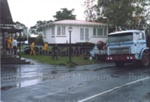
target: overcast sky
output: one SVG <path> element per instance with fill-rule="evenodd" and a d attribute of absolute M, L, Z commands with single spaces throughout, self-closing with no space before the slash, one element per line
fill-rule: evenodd
<path fill-rule="evenodd" d="M 24 24 L 28 27 L 34 26 L 38 20 L 43 20 L 41 21 L 48 20 L 54 20 L 53 16 L 55 15 L 57 11 L 58 11 L 62 8 L 67 8 L 69 10 L 74 9 L 76 10 L 72 13 L 77 16 L 76 17 L 77 20 L 85 20 L 84 10 L 84 6 L 83 5 L 85 0 L 8 0 L 9 5 L 11 12 L 12 17 L 14 22 L 18 21 Z"/>

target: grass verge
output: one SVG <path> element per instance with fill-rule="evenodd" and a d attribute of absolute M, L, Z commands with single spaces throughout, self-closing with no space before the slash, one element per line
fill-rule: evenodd
<path fill-rule="evenodd" d="M 28 59 L 36 60 L 41 63 L 55 65 L 62 65 L 72 67 L 72 66 L 83 65 L 95 63 L 95 61 L 93 60 L 89 60 L 87 57 L 86 61 L 83 56 L 72 56 L 72 60 L 73 61 L 69 62 L 69 56 L 58 56 L 58 60 L 55 59 L 54 61 L 52 58 L 52 56 L 40 55 L 34 55 L 36 56 L 32 55 L 28 55 L 23 53 L 21 53 L 21 56 L 25 58 L 30 58 Z"/>

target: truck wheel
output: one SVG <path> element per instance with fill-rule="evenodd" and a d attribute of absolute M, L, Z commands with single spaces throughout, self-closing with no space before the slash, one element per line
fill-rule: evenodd
<path fill-rule="evenodd" d="M 120 68 L 124 67 L 124 62 L 115 62 L 116 67 Z"/>
<path fill-rule="evenodd" d="M 150 62 L 149 59 L 149 55 L 145 53 L 143 53 L 141 61 L 142 66 L 144 67 L 148 67 Z"/>

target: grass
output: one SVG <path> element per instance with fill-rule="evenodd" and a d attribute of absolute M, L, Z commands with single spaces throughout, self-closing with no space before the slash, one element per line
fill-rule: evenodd
<path fill-rule="evenodd" d="M 69 61 L 69 56 L 58 56 L 58 60 L 55 59 L 54 61 L 52 58 L 52 56 L 40 55 L 34 55 L 36 56 L 32 55 L 30 55 L 24 54 L 22 51 L 21 55 L 22 57 L 27 58 L 34 60 L 38 60 L 37 61 L 45 64 L 58 65 L 63 65 L 71 67 L 73 66 L 82 65 L 94 63 L 96 62 L 93 60 L 89 60 L 87 57 L 86 61 L 83 56 L 72 56 L 72 58 L 70 59 L 72 59 L 71 63 L 67 62 Z"/>

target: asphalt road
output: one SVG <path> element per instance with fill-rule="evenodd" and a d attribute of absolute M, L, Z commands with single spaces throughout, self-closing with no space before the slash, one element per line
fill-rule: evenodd
<path fill-rule="evenodd" d="M 116 68 L 113 63 L 102 63 L 89 65 L 77 66 L 73 68 L 69 68 L 62 66 L 45 65 L 38 63 L 28 65 L 5 65 L 1 66 L 1 94 L 2 102 L 150 102 L 150 68 L 143 68 L 138 66 L 132 65 L 128 65 L 123 68 Z"/>

